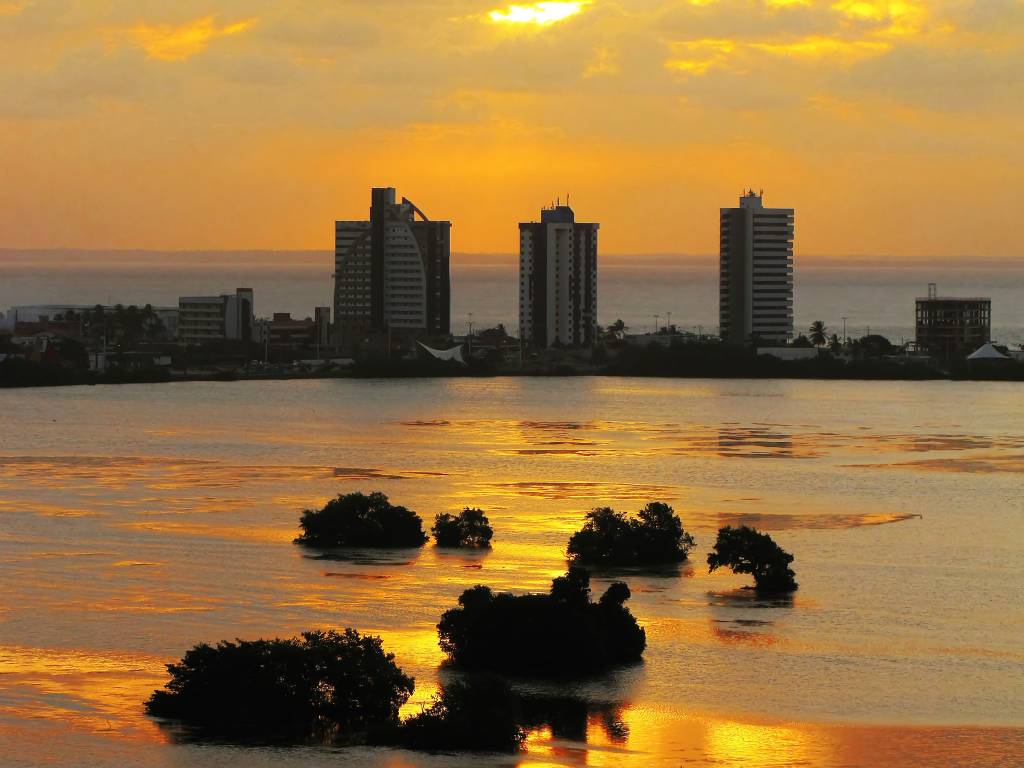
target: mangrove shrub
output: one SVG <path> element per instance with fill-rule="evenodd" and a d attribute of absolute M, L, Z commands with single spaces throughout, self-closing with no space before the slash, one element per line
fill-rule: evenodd
<path fill-rule="evenodd" d="M 527 594 L 495 593 L 487 586 L 477 586 L 463 592 L 459 599 L 459 607 L 444 612 L 438 627 L 441 648 L 453 662 L 466 668 L 538 676 L 566 676 L 598 671 L 611 666 L 638 661 L 646 645 L 645 632 L 625 605 L 630 596 L 629 588 L 622 582 L 613 583 L 596 603 L 590 600 L 589 574 L 581 568 L 571 568 L 566 575 L 554 579 L 549 594 Z"/>
<path fill-rule="evenodd" d="M 376 491 L 367 495 L 357 492 L 343 495 L 331 500 L 320 510 L 304 510 L 300 522 L 302 534 L 294 540 L 298 544 L 320 547 L 420 547 L 427 541 L 421 519 L 416 513 L 402 506 L 392 505 L 385 494 Z"/>
<path fill-rule="evenodd" d="M 685 561 L 694 544 L 694 538 L 683 529 L 682 523 L 671 506 L 660 502 L 650 502 L 633 517 L 629 517 L 608 507 L 594 509 L 586 515 L 586 521 L 582 529 L 571 536 L 566 551 L 572 560 L 585 564 L 617 566 L 626 565 L 650 565 Z"/>
<path fill-rule="evenodd" d="M 720 528 L 713 550 L 708 555 L 709 570 L 713 571 L 720 567 L 728 567 L 735 573 L 753 575 L 756 589 L 762 592 L 788 592 L 798 589 L 794 571 L 788 567 L 794 559 L 793 555 L 785 551 L 768 535 L 746 526 Z"/>
<path fill-rule="evenodd" d="M 443 513 L 436 516 L 432 532 L 438 546 L 446 547 L 488 548 L 494 533 L 488 519 L 482 510 L 468 507 L 457 515 Z"/>
<path fill-rule="evenodd" d="M 145 705 L 148 715 L 177 720 L 212 735 L 241 736 L 295 740 L 313 737 L 342 736 L 350 738 L 372 729 L 396 726 L 399 710 L 414 690 L 414 680 L 403 673 L 377 637 L 363 636 L 351 628 L 343 631 L 313 631 L 291 639 L 221 641 L 215 646 L 200 644 L 185 653 L 180 662 L 167 665 L 171 678 L 163 690 L 155 691 Z"/>

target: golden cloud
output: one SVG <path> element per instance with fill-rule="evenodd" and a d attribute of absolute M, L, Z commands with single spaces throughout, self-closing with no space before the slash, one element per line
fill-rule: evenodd
<path fill-rule="evenodd" d="M 215 16 L 208 16 L 177 26 L 140 24 L 127 31 L 127 36 L 136 44 L 143 48 L 149 57 L 165 61 L 179 61 L 199 53 L 206 49 L 213 39 L 239 34 L 254 25 L 255 19 L 244 20 L 221 26 L 217 26 Z"/>
<path fill-rule="evenodd" d="M 794 41 L 781 43 L 765 42 L 753 43 L 748 47 L 776 55 L 796 57 L 811 57 L 832 56 L 847 60 L 852 60 L 884 53 L 892 49 L 892 43 L 873 40 L 845 40 L 823 36 L 813 36 Z"/>
<path fill-rule="evenodd" d="M 893 35 L 910 35 L 921 31 L 927 20 L 928 14 L 925 4 L 919 0 L 836 0 L 831 7 L 846 18 L 855 21 L 886 25 L 883 32 Z"/>
<path fill-rule="evenodd" d="M 725 65 L 729 56 L 737 49 L 737 42 L 729 39 L 703 39 L 699 40 L 677 42 L 670 45 L 674 56 L 664 64 L 668 69 L 691 74 L 703 75 L 712 67 Z"/>
<path fill-rule="evenodd" d="M 767 40 L 749 41 L 724 39 L 711 39 L 678 41 L 671 44 L 672 56 L 665 63 L 666 69 L 691 75 L 705 75 L 714 68 L 725 68 L 742 61 L 753 53 L 763 53 L 794 58 L 828 58 L 847 63 L 871 56 L 877 56 L 892 50 L 893 44 L 887 40 L 873 36 L 863 39 L 848 39 L 823 35 L 812 36 L 788 40 Z"/>
<path fill-rule="evenodd" d="M 616 75 L 620 73 L 619 54 L 614 50 L 609 48 L 601 47 L 596 50 L 593 59 L 588 63 L 583 72 L 585 78 L 604 75 Z"/>

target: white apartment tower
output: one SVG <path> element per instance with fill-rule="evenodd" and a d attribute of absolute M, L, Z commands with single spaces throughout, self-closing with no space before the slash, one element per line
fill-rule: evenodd
<path fill-rule="evenodd" d="M 793 337 L 793 261 L 794 209 L 763 207 L 762 194 L 749 190 L 741 196 L 739 208 L 722 208 L 720 212 L 720 334 L 723 341 L 739 344 L 749 343 L 753 338 L 772 344 L 783 344 Z"/>
<path fill-rule="evenodd" d="M 520 223 L 519 321 L 521 338 L 526 345 L 535 348 L 548 348 L 556 343 L 567 346 L 589 346 L 594 342 L 597 317 L 597 239 L 599 224 L 576 222 L 571 208 L 567 205 L 558 205 L 541 210 L 541 222 Z"/>

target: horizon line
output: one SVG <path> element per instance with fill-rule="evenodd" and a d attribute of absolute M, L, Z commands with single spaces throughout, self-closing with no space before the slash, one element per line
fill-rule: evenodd
<path fill-rule="evenodd" d="M 77 256 L 102 255 L 112 256 L 177 254 L 185 256 L 192 255 L 220 254 L 230 256 L 286 254 L 331 255 L 335 252 L 328 248 L 205 248 L 87 247 L 61 246 L 57 247 L 0 247 L 0 256 L 36 255 L 40 254 Z M 914 262 L 931 261 L 936 262 L 963 261 L 965 266 L 986 262 L 1001 263 L 1024 262 L 1024 255 L 982 255 L 960 254 L 932 255 L 925 254 L 899 255 L 880 253 L 858 253 L 836 254 L 809 253 L 794 255 L 798 259 L 809 259 L 819 261 L 867 261 Z M 693 260 L 716 259 L 720 255 L 714 252 L 700 253 L 690 253 L 666 251 L 637 252 L 616 251 L 599 253 L 599 257 L 615 259 L 632 259 L 643 258 L 659 260 L 676 259 Z M 472 258 L 517 258 L 519 253 L 513 251 L 461 251 L 453 250 L 451 255 Z"/>

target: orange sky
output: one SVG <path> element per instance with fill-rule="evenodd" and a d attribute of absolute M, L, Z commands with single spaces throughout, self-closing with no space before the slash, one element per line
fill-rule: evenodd
<path fill-rule="evenodd" d="M 465 252 L 514 252 L 518 221 L 533 218 L 541 205 L 569 192 L 579 217 L 602 223 L 602 251 L 710 253 L 717 251 L 717 208 L 734 204 L 742 186 L 764 187 L 768 203 L 796 207 L 798 254 L 1020 257 L 1017 186 L 1024 175 L 1024 0 L 602 0 L 505 4 L 491 0 L 176 0 L 0 0 L 0 247 L 155 248 L 332 248 L 333 219 L 365 216 L 371 185 L 394 185 L 432 217 L 454 220 L 454 249 Z"/>

